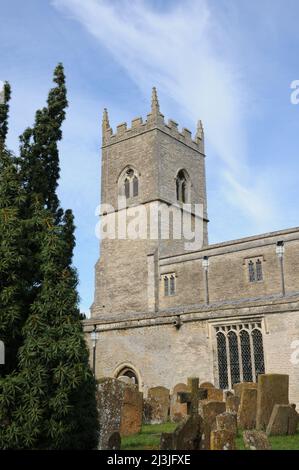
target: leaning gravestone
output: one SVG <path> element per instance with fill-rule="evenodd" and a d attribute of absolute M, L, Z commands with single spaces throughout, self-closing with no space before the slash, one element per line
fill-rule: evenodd
<path fill-rule="evenodd" d="M 198 415 L 191 415 L 185 417 L 178 425 L 173 433 L 162 433 L 160 443 L 160 450 L 199 450 L 200 448 L 202 432 L 202 418 Z"/>
<path fill-rule="evenodd" d="M 267 436 L 265 432 L 261 431 L 253 430 L 248 430 L 243 432 L 243 439 L 245 447 L 248 450 L 271 450 L 271 446 Z"/>
<path fill-rule="evenodd" d="M 262 374 L 258 376 L 257 412 L 257 420 L 256 424 L 258 430 L 266 430 L 275 404 L 289 404 L 289 376 L 281 374 Z"/>
<path fill-rule="evenodd" d="M 295 434 L 298 426 L 298 414 L 295 409 L 292 405 L 282 405 L 276 404 L 273 409 L 266 432 L 268 436 L 271 435 L 291 435 Z"/>
<path fill-rule="evenodd" d="M 140 431 L 142 422 L 142 393 L 139 392 L 136 386 L 132 386 L 113 378 L 103 378 L 98 381 L 97 392 L 97 404 L 99 415 L 99 423 L 100 431 L 98 448 L 102 450 L 111 448 L 111 439 L 116 440 L 115 433 L 126 435 L 134 434 Z"/>
<path fill-rule="evenodd" d="M 149 389 L 148 392 L 148 396 L 146 402 L 146 406 L 148 407 L 148 411 L 149 419 L 146 421 L 152 424 L 159 424 L 164 423 L 168 421 L 170 401 L 169 389 L 161 386 L 157 386 Z"/>
<path fill-rule="evenodd" d="M 189 390 L 188 389 L 187 385 L 183 383 L 178 383 L 174 388 L 171 396 L 170 405 L 170 418 L 172 422 L 178 422 L 182 420 L 186 415 L 187 417 L 187 404 L 185 403 L 181 403 L 179 400 L 178 393 L 182 392 L 186 392 Z"/>
<path fill-rule="evenodd" d="M 246 430 L 251 429 L 255 429 L 256 425 L 257 401 L 257 391 L 253 388 L 246 388 L 242 391 L 240 404 L 238 412 L 238 424 L 241 429 Z"/>

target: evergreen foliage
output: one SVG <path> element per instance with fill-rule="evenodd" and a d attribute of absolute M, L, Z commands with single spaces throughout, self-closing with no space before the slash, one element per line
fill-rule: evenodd
<path fill-rule="evenodd" d="M 72 265 L 73 251 L 75 244 L 73 213 L 69 210 L 64 212 L 60 207 L 56 191 L 59 177 L 59 161 L 58 142 L 62 137 L 61 128 L 67 104 L 64 71 L 60 63 L 54 71 L 55 87 L 50 91 L 46 107 L 36 113 L 35 126 L 27 129 L 21 137 L 20 158 L 14 158 L 5 148 L 4 142 L 7 131 L 8 99 L 0 110 L 2 145 L 0 159 L 0 214 L 1 222 L 0 245 L 0 334 L 14 346 L 14 360 L 10 360 L 0 380 L 0 448 L 25 449 L 86 449 L 96 447 L 98 428 L 97 413 L 95 397 L 96 385 L 88 363 L 88 352 L 83 333 L 80 313 L 78 309 L 77 274 Z"/>

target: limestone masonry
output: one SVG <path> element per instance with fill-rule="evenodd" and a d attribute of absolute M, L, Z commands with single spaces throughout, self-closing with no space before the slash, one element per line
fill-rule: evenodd
<path fill-rule="evenodd" d="M 186 249 L 187 238 L 163 237 L 160 232 L 155 239 L 149 236 L 148 227 L 145 236 L 138 239 L 102 238 L 100 249 L 100 258 L 95 267 L 95 295 L 90 318 L 84 322 L 86 338 L 91 350 L 91 362 L 95 356 L 96 378 L 128 376 L 146 395 L 149 388 L 159 385 L 171 390 L 176 384 L 185 383 L 187 377 L 197 376 L 200 381 L 209 381 L 222 389 L 232 389 L 234 384 L 243 381 L 255 383 L 260 373 L 289 374 L 290 403 L 299 403 L 299 227 L 211 245 L 208 242 L 208 222 L 205 169 L 204 132 L 200 121 L 194 138 L 188 129 L 179 130 L 177 122 L 170 120 L 166 123 L 160 111 L 156 90 L 153 89 L 151 110 L 144 123 L 142 118 L 133 119 L 130 129 L 126 123 L 118 125 L 114 134 L 109 124 L 108 113 L 104 111 L 102 130 L 102 173 L 101 200 L 104 208 L 100 216 L 103 223 L 111 216 L 110 206 L 116 209 L 116 220 L 120 219 L 125 210 L 141 206 L 149 212 L 153 204 L 162 204 L 172 209 L 171 228 L 176 215 L 189 213 L 192 227 L 201 224 L 202 246 L 197 250 Z M 95 326 L 99 335 L 94 356 L 90 335 Z M 118 196 L 124 197 L 125 207 L 118 207 Z M 195 204 L 201 207 L 201 216 L 194 210 Z"/>

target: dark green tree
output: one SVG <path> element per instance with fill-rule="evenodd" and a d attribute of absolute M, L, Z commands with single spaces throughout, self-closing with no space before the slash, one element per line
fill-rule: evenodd
<path fill-rule="evenodd" d="M 25 226 L 24 245 L 30 261 L 24 274 L 25 282 L 29 286 L 24 297 L 22 340 L 18 350 L 18 363 L 14 372 L 0 381 L 0 448 L 27 448 L 46 449 L 95 448 L 97 441 L 98 426 L 95 396 L 95 382 L 88 363 L 88 351 L 84 339 L 80 313 L 78 309 L 77 274 L 72 265 L 73 251 L 75 244 L 73 216 L 70 210 L 64 213 L 60 206 L 56 191 L 59 177 L 59 155 L 57 145 L 62 136 L 61 129 L 67 103 L 63 66 L 59 64 L 54 73 L 55 88 L 50 91 L 46 107 L 37 112 L 34 126 L 26 130 L 21 137 L 21 154 L 17 164 L 25 197 L 22 214 Z"/>
<path fill-rule="evenodd" d="M 5 140 L 8 129 L 8 119 L 10 92 L 10 85 L 5 82 L 0 109 L 0 339 L 5 345 L 5 365 L 0 365 L 0 376 L 4 376 L 16 368 L 16 356 L 21 337 L 22 319 L 24 308 L 24 295 L 27 287 L 23 277 L 23 272 L 26 265 L 26 252 L 23 244 L 24 228 L 21 211 L 25 198 L 21 186 L 20 178 L 17 171 L 15 157 L 6 149 Z"/>

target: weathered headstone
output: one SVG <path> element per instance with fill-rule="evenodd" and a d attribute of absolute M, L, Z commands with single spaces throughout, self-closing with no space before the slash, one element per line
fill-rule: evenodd
<path fill-rule="evenodd" d="M 211 431 L 210 444 L 210 450 L 235 450 L 236 447 L 235 442 L 235 434 L 225 429 L 221 430 L 215 430 Z"/>
<path fill-rule="evenodd" d="M 298 414 L 292 405 L 282 405 L 276 404 L 273 408 L 267 428 L 266 435 L 291 435 L 295 434 L 298 426 Z"/>
<path fill-rule="evenodd" d="M 267 436 L 265 432 L 261 431 L 253 430 L 248 430 L 243 432 L 243 439 L 245 447 L 248 450 L 271 450 L 271 446 Z"/>
<path fill-rule="evenodd" d="M 146 406 L 148 410 L 148 416 L 146 422 L 153 424 L 159 424 L 164 423 L 168 421 L 169 414 L 170 400 L 169 389 L 161 386 L 157 386 L 149 389 L 148 392 L 148 396 L 146 402 Z"/>
<path fill-rule="evenodd" d="M 125 383 L 125 388 L 123 398 L 122 411 L 121 416 L 120 435 L 123 436 L 130 436 L 128 435 L 136 434 L 141 431 L 142 421 L 143 397 L 143 393 L 139 392 L 136 386 L 131 386 Z"/>
<path fill-rule="evenodd" d="M 216 401 L 202 400 L 199 404 L 199 413 L 203 420 L 203 431 L 201 443 L 201 448 L 206 450 L 210 450 L 210 434 L 212 429 L 216 429 L 216 416 L 220 414 L 225 412 L 225 402 L 221 401 Z"/>
<path fill-rule="evenodd" d="M 202 418 L 198 415 L 194 414 L 186 417 L 179 423 L 177 427 L 173 433 L 162 433 L 160 443 L 160 450 L 199 450 L 201 441 L 202 429 Z"/>
<path fill-rule="evenodd" d="M 289 435 L 293 435 L 297 432 L 299 424 L 299 415 L 297 411 L 296 410 L 296 406 L 295 404 L 291 404 L 292 410 L 290 414 L 289 421 L 288 433 Z"/>
<path fill-rule="evenodd" d="M 208 388 L 210 389 L 215 388 L 214 384 L 213 384 L 210 382 L 203 382 L 200 384 L 200 388 L 204 388 L 208 389 Z"/>
<path fill-rule="evenodd" d="M 255 429 L 256 425 L 257 401 L 257 391 L 253 388 L 246 388 L 242 391 L 240 404 L 238 412 L 238 424 L 241 429 L 246 430 L 251 429 Z"/>
<path fill-rule="evenodd" d="M 239 383 L 235 383 L 233 386 L 233 388 L 235 395 L 236 396 L 240 398 L 241 398 L 242 391 L 246 388 L 247 389 L 253 389 L 257 390 L 258 385 L 254 382 L 241 382 Z"/>
<path fill-rule="evenodd" d="M 178 393 L 181 392 L 185 392 L 189 391 L 187 385 L 183 383 L 178 383 L 174 388 L 171 396 L 170 405 L 170 418 L 172 422 L 178 422 L 182 420 L 186 415 L 187 417 L 187 403 L 180 403 L 179 399 L 178 398 Z"/>
<path fill-rule="evenodd" d="M 235 436 L 237 433 L 237 417 L 235 413 L 231 413 L 225 412 L 216 416 L 216 429 L 219 430 L 226 430 L 234 434 Z"/>
<path fill-rule="evenodd" d="M 262 374 L 258 376 L 257 412 L 256 426 L 258 430 L 266 430 L 270 419 L 271 414 L 275 404 L 289 404 L 289 376 L 281 374 Z"/>
<path fill-rule="evenodd" d="M 97 405 L 99 412 L 99 423 L 100 431 L 98 449 L 103 450 L 109 448 L 109 440 L 114 433 L 119 433 L 123 435 L 127 435 L 134 434 L 140 431 L 142 422 L 142 393 L 139 392 L 136 386 L 131 386 L 113 378 L 103 378 L 98 381 L 97 394 Z"/>
<path fill-rule="evenodd" d="M 197 378 L 192 377 L 187 379 L 187 386 L 188 392 L 178 392 L 178 398 L 180 403 L 186 403 L 187 405 L 187 411 L 188 415 L 198 415 L 199 395 L 199 379 Z"/>
<path fill-rule="evenodd" d="M 120 432 L 114 432 L 108 437 L 107 450 L 120 450 L 121 444 L 121 437 L 119 433 Z"/>
<path fill-rule="evenodd" d="M 228 396 L 226 400 L 226 411 L 232 413 L 238 413 L 238 411 L 240 403 L 240 398 L 236 396 L 232 395 L 233 396 Z"/>
<path fill-rule="evenodd" d="M 211 389 L 207 389 L 207 399 L 213 401 L 223 401 L 224 397 L 223 390 L 214 388 L 209 388 Z"/>

